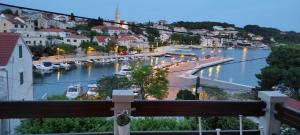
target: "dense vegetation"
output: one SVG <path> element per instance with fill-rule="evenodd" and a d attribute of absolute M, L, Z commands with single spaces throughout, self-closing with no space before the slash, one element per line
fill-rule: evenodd
<path fill-rule="evenodd" d="M 171 35 L 171 40 L 174 41 L 178 42 L 180 44 L 200 44 L 200 40 L 198 36 L 194 36 L 182 34 L 177 34 L 175 33 Z"/>
<path fill-rule="evenodd" d="M 300 99 L 300 46 L 294 45 L 287 45 L 285 46 L 273 47 L 271 53 L 267 59 L 268 66 L 262 69 L 260 74 L 255 75 L 259 80 L 259 86 L 258 90 L 273 90 L 277 88 L 275 87 L 279 87 L 278 89 L 294 98 L 299 99 Z"/>
<path fill-rule="evenodd" d="M 267 43 L 271 43 L 272 42 L 271 39 L 272 37 L 276 42 L 281 43 L 295 43 L 299 44 L 300 42 L 300 33 L 292 32 L 294 31 L 287 32 L 283 32 L 277 29 L 273 28 L 261 27 L 257 25 L 246 25 L 241 32 L 245 31 L 248 32 L 252 33 L 256 35 L 260 35 L 264 37 L 264 38 L 263 42 Z"/>
<path fill-rule="evenodd" d="M 178 21 L 180 22 L 175 22 L 171 24 L 171 26 L 178 27 L 185 27 L 187 29 L 204 29 L 213 30 L 213 26 L 222 26 L 224 28 L 231 27 L 235 27 L 235 25 L 234 24 L 230 24 L 223 22 L 224 23 L 220 22 L 207 22 L 209 21 L 201 22 L 190 22 Z"/>

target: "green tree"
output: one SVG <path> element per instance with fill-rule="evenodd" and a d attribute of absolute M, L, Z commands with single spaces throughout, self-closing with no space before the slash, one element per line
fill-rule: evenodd
<path fill-rule="evenodd" d="M 10 9 L 4 9 L 4 10 L 0 12 L 3 14 L 7 14 L 14 15 L 13 11 Z"/>
<path fill-rule="evenodd" d="M 195 100 L 196 99 L 195 95 L 189 90 L 186 89 L 182 90 L 181 90 L 177 93 L 176 100 Z"/>
<path fill-rule="evenodd" d="M 149 96 L 152 96 L 158 99 L 161 99 L 167 96 L 168 90 L 168 86 L 167 88 L 168 82 L 166 78 L 167 76 L 167 71 L 162 69 L 153 69 L 152 66 L 148 65 L 142 65 L 142 64 L 138 62 L 139 63 L 134 64 L 132 68 L 133 70 L 131 75 L 133 84 L 137 85 L 140 89 L 140 93 L 141 99 L 144 99 Z"/>
<path fill-rule="evenodd" d="M 147 30 L 146 28 L 147 37 L 148 35 L 148 41 L 151 42 L 155 42 L 155 39 L 161 36 L 160 35 L 160 34 L 158 30 L 156 29 L 152 29 L 148 28 Z"/>
<path fill-rule="evenodd" d="M 272 50 L 271 54 L 267 57 L 267 62 L 269 65 L 261 70 L 261 73 L 256 75 L 256 76 L 259 80 L 259 88 L 256 89 L 258 90 L 272 90 L 275 86 L 282 85 L 288 87 L 288 91 L 284 91 L 289 93 L 292 97 L 299 99 L 300 81 L 300 46 L 294 45 L 287 45 L 285 46 L 273 47 Z"/>
<path fill-rule="evenodd" d="M 180 34 L 175 33 L 171 35 L 171 39 L 172 41 L 176 41 L 180 43 L 181 44 L 192 44 L 190 43 L 195 44 L 200 44 L 200 38 L 197 36 L 193 36 L 181 34 Z"/>
<path fill-rule="evenodd" d="M 71 13 L 70 15 L 70 19 L 71 21 L 75 21 L 75 17 L 74 13 Z"/>
<path fill-rule="evenodd" d="M 69 44 L 65 44 L 63 43 L 58 45 L 53 49 L 57 51 L 57 50 L 60 51 L 60 54 L 68 54 L 75 53 L 76 50 L 76 46 L 75 46 Z"/>
<path fill-rule="evenodd" d="M 124 77 L 109 76 L 107 77 L 102 78 L 97 81 L 98 92 L 102 94 L 106 97 L 108 97 L 106 96 L 112 97 L 112 91 L 116 89 L 128 89 L 130 88 L 132 84 L 128 78 Z"/>

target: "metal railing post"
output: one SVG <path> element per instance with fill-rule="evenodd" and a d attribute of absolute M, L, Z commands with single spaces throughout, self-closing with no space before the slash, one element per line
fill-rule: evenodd
<path fill-rule="evenodd" d="M 260 118 L 260 125 L 263 129 L 263 134 L 266 135 L 280 135 L 280 130 L 281 122 L 275 118 L 274 113 L 276 113 L 275 108 L 275 104 L 282 104 L 286 101 L 288 97 L 286 95 L 282 94 L 278 91 L 261 91 L 258 93 L 258 97 L 263 101 L 266 103 L 266 110 L 265 115 Z"/>
<path fill-rule="evenodd" d="M 119 133 L 119 129 L 117 123 L 117 116 L 125 111 L 127 111 L 130 116 L 131 114 L 132 109 L 131 106 L 131 102 L 135 101 L 134 100 L 134 95 L 133 91 L 129 90 L 113 90 L 112 100 L 114 103 L 114 109 L 113 107 L 114 113 L 114 135 L 122 135 Z M 130 135 L 130 125 L 128 128 L 129 134 L 126 135 Z"/>
<path fill-rule="evenodd" d="M 216 129 L 217 135 L 220 135 L 221 129 L 217 128 L 219 129 Z"/>
<path fill-rule="evenodd" d="M 243 125 L 242 120 L 243 116 L 241 115 L 239 115 L 239 119 L 240 129 L 240 135 L 243 135 Z"/>

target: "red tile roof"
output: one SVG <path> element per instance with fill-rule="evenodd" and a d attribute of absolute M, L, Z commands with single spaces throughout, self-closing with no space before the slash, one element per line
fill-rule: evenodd
<path fill-rule="evenodd" d="M 7 20 L 13 24 L 22 25 L 23 25 L 25 24 L 20 21 L 14 18 L 16 17 L 10 14 L 3 14 Z"/>
<path fill-rule="evenodd" d="M 106 30 L 127 30 L 125 29 L 120 27 L 114 26 L 96 26 L 91 29 L 100 29 L 103 30 L 101 29 Z"/>
<path fill-rule="evenodd" d="M 96 40 L 101 43 L 105 43 L 107 38 L 110 38 L 106 36 L 96 36 Z"/>
<path fill-rule="evenodd" d="M 136 37 L 132 35 L 120 35 L 122 36 L 118 36 L 120 37 L 116 40 L 121 41 L 133 41 L 137 40 L 137 37 Z"/>
<path fill-rule="evenodd" d="M 66 37 L 68 38 L 81 39 L 90 39 L 88 37 L 81 35 L 71 34 Z"/>
<path fill-rule="evenodd" d="M 52 28 L 47 28 L 49 29 L 44 29 L 38 30 L 41 32 L 65 32 L 65 30 L 64 29 Z"/>
<path fill-rule="evenodd" d="M 0 33 L 0 49 L 1 47 L 0 52 L 0 66 L 6 66 L 11 56 L 11 54 L 12 54 L 15 47 L 20 36 L 19 34 L 15 33 Z"/>

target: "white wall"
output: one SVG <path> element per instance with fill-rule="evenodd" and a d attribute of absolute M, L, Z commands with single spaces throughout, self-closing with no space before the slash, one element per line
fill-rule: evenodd
<path fill-rule="evenodd" d="M 8 94 L 9 100 L 33 100 L 33 85 L 32 64 L 32 56 L 28 48 L 24 43 L 21 37 L 18 41 L 16 46 L 9 60 L 8 64 L 4 67 L 8 72 L 8 90 L 9 92 L 5 94 Z M 18 124 L 19 126 L 19 120 L 17 119 L 12 119 L 14 120 L 9 120 L 10 134 L 16 134 L 14 133 L 14 129 Z M 23 72 L 24 78 L 24 83 L 20 85 L 20 73 Z M 22 46 L 23 57 L 19 59 L 19 46 Z M 1 71 L 0 73 L 1 77 L 3 74 L 6 82 L 7 79 L 5 71 Z M 7 86 L 5 82 L 5 91 L 7 91 Z"/>

